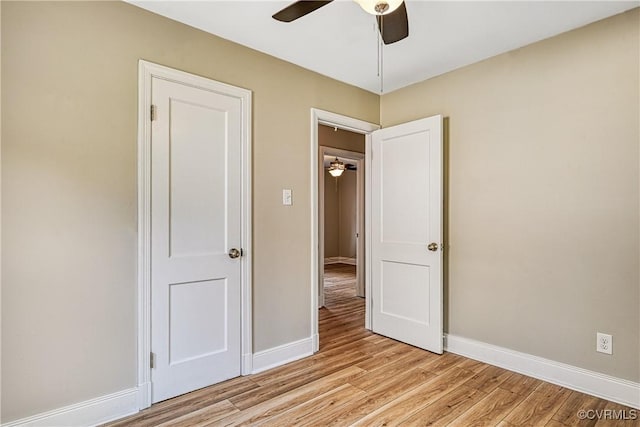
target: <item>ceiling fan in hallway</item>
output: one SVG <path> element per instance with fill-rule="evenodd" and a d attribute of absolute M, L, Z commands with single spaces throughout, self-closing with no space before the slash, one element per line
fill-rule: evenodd
<path fill-rule="evenodd" d="M 409 33 L 407 11 L 403 0 L 353 0 L 357 3 L 368 13 L 376 16 L 380 35 L 385 45 L 397 42 L 407 37 Z M 332 2 L 334 0 L 301 0 L 293 3 L 278 12 L 271 17 L 282 22 L 291 22 L 300 18 Z"/>

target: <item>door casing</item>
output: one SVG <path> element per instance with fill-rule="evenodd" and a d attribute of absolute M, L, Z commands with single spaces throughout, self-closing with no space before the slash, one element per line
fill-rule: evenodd
<path fill-rule="evenodd" d="M 318 300 L 320 281 L 320 266 L 324 266 L 324 259 L 320 259 L 321 254 L 319 248 L 319 211 L 318 168 L 319 160 L 318 125 L 322 124 L 365 135 L 365 269 L 365 327 L 371 330 L 370 311 L 370 292 L 371 286 L 370 279 L 370 264 L 368 255 L 370 251 L 370 218 L 371 210 L 369 192 L 371 177 L 370 169 L 371 161 L 371 132 L 380 129 L 379 125 L 331 112 L 311 107 L 310 133 L 310 179 L 311 211 L 311 274 L 310 281 L 311 285 L 310 294 L 311 332 L 313 352 L 317 352 L 319 348 L 318 317 Z"/>
<path fill-rule="evenodd" d="M 138 346 L 137 357 L 138 403 L 139 410 L 151 405 L 151 278 L 151 168 L 151 78 L 163 79 L 219 93 L 240 99 L 242 105 L 242 129 L 241 142 L 242 146 L 241 223 L 241 242 L 244 255 L 241 259 L 241 374 L 246 375 L 252 372 L 252 329 L 251 260 L 252 256 L 251 235 L 251 113 L 252 91 L 236 87 L 146 61 L 140 59 L 138 70 L 138 160 L 137 164 L 138 180 L 138 240 L 137 281 L 138 313 L 137 338 Z"/>

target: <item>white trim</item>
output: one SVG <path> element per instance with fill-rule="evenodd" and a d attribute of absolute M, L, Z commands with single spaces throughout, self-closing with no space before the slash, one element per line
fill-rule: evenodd
<path fill-rule="evenodd" d="M 336 264 L 340 264 L 357 265 L 357 261 L 356 258 L 344 257 L 328 257 L 324 258 L 324 265 Z"/>
<path fill-rule="evenodd" d="M 2 424 L 2 427 L 10 427 L 25 426 L 40 427 L 63 426 L 73 427 L 78 426 L 95 426 L 131 415 L 138 412 L 138 404 L 137 400 L 138 392 L 137 388 L 132 388 L 118 392 L 46 412 L 25 418 Z"/>
<path fill-rule="evenodd" d="M 364 261 L 365 267 L 365 294 L 366 298 L 365 309 L 365 329 L 373 330 L 371 313 L 372 311 L 373 299 L 367 296 L 372 295 L 372 285 L 371 281 L 372 273 L 372 264 L 370 255 L 372 252 L 371 237 L 372 233 L 371 220 L 371 199 L 370 194 L 372 178 L 372 172 L 371 168 L 372 164 L 372 134 L 365 135 L 365 176 L 364 180 L 365 190 L 365 252 L 366 256 Z"/>
<path fill-rule="evenodd" d="M 381 127 L 368 122 L 315 108 L 311 108 L 310 133 L 310 188 L 311 220 L 311 270 L 310 285 L 311 299 L 310 303 L 311 321 L 311 337 L 313 345 L 313 353 L 319 350 L 318 322 L 319 266 L 321 262 L 319 249 L 318 218 L 318 164 L 319 158 L 318 125 L 323 124 L 366 135 L 365 142 L 371 138 L 367 135 Z M 369 312 L 370 298 L 366 298 L 365 311 L 365 326 L 370 323 L 367 317 Z M 368 185 L 365 189 L 365 204 L 367 203 L 369 188 Z M 366 163 L 366 174 L 368 175 L 369 163 Z M 369 241 L 367 233 L 364 240 Z M 365 148 L 370 148 L 370 142 Z M 365 263 L 368 258 L 365 253 Z M 366 216 L 364 221 L 368 222 Z M 367 273 L 365 280 L 369 277 Z"/>
<path fill-rule="evenodd" d="M 150 215 L 150 196 L 151 122 L 150 118 L 151 98 L 151 82 L 154 77 L 220 93 L 238 98 L 242 104 L 242 197 L 241 239 L 244 255 L 241 259 L 242 340 L 241 349 L 241 373 L 247 376 L 252 370 L 252 299 L 251 290 L 252 286 L 251 267 L 252 263 L 251 196 L 251 126 L 252 94 L 250 90 L 240 88 L 142 60 L 139 60 L 138 102 L 138 268 L 138 328 L 137 332 L 138 342 L 137 362 L 138 374 L 138 408 L 143 409 L 151 405 L 151 372 L 150 368 L 151 334 L 151 308 L 150 303 L 151 285 L 150 238 L 151 234 Z"/>
<path fill-rule="evenodd" d="M 637 383 L 536 356 L 454 335 L 445 335 L 445 351 L 457 354 L 516 372 L 564 387 L 628 406 L 640 409 L 640 383 Z"/>
<path fill-rule="evenodd" d="M 289 343 L 255 353 L 253 356 L 253 373 L 259 373 L 311 355 L 313 354 L 313 339 L 310 337 L 301 340 Z"/>

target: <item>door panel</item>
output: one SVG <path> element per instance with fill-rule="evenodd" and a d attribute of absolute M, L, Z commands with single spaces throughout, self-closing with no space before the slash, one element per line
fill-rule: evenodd
<path fill-rule="evenodd" d="M 428 326 L 429 322 L 428 311 L 423 308 L 429 301 L 429 287 L 424 285 L 429 283 L 429 267 L 425 266 L 387 261 L 383 261 L 381 267 L 381 304 L 380 311 L 384 315 Z M 407 295 L 415 297 L 407 300 Z"/>
<path fill-rule="evenodd" d="M 385 139 L 380 145 L 380 166 L 382 170 L 381 216 L 387 219 L 382 224 L 382 239 L 384 243 L 421 244 L 429 238 L 429 168 L 424 166 L 429 164 L 429 145 L 424 142 L 429 140 L 429 132 L 420 132 L 399 138 L 394 142 L 394 138 Z M 410 197 L 414 186 L 420 189 L 420 197 Z M 408 222 L 412 227 L 407 227 Z"/>
<path fill-rule="evenodd" d="M 168 364 L 172 365 L 197 358 L 215 354 L 227 350 L 228 344 L 226 329 L 227 308 L 225 303 L 227 299 L 227 279 L 222 279 L 205 281 L 175 284 L 170 285 L 170 298 L 169 302 L 170 312 L 169 345 L 170 359 Z"/>
<path fill-rule="evenodd" d="M 152 401 L 156 402 L 240 375 L 241 365 L 241 269 L 240 258 L 232 259 L 226 254 L 231 247 L 240 248 L 241 186 L 241 101 L 236 98 L 154 77 L 152 81 L 152 101 L 156 108 L 156 119 L 152 123 L 151 221 L 152 351 L 155 355 L 155 366 L 152 370 Z"/>
<path fill-rule="evenodd" d="M 171 188 L 170 211 L 170 256 L 181 256 L 202 253 L 215 253 L 226 252 L 227 242 L 225 214 L 227 207 L 218 203 L 226 203 L 225 192 L 226 188 L 225 181 L 226 169 L 225 154 L 227 150 L 226 125 L 226 112 L 188 103 L 178 99 L 170 99 L 169 175 Z"/>
<path fill-rule="evenodd" d="M 438 353 L 442 353 L 443 324 L 442 319 L 442 145 L 441 116 L 437 116 L 375 131 L 372 136 L 372 255 L 372 292 L 373 296 L 372 327 L 375 332 Z M 435 252 L 427 249 L 432 242 L 437 245 Z"/>

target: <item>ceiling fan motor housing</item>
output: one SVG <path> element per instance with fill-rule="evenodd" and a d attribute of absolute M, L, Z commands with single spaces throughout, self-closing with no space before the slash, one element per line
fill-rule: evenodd
<path fill-rule="evenodd" d="M 389 9 L 389 5 L 388 3 L 384 1 L 379 1 L 381 2 L 376 3 L 375 7 L 375 11 L 379 14 L 383 14 Z"/>
<path fill-rule="evenodd" d="M 355 0 L 366 12 L 375 15 L 386 15 L 396 10 L 403 2 L 403 0 Z"/>

